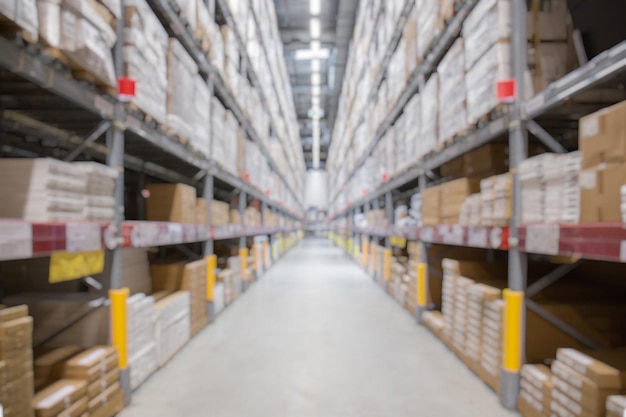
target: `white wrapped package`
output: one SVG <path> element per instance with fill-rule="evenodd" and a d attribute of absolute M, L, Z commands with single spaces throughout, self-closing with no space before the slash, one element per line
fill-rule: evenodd
<path fill-rule="evenodd" d="M 467 114 L 468 124 L 473 125 L 482 117 L 488 114 L 499 105 L 496 92 L 497 82 L 511 77 L 511 52 L 509 43 L 500 42 L 490 49 L 466 74 L 467 108 Z"/>
<path fill-rule="evenodd" d="M 39 24 L 37 6 L 36 0 L 0 0 L 0 16 L 3 16 L 25 32 L 27 40 L 31 42 L 37 42 L 38 38 L 38 32 Z"/>
<path fill-rule="evenodd" d="M 509 41 L 512 32 L 511 19 L 511 0 L 481 0 L 469 15 L 464 23 L 462 33 L 465 40 L 465 67 L 468 71 L 480 58 L 497 43 L 502 40 Z"/>
<path fill-rule="evenodd" d="M 439 101 L 439 142 L 441 143 L 448 139 L 453 137 L 458 133 L 467 127 L 466 106 L 464 52 L 464 46 L 463 39 L 459 38 L 453 45 L 441 62 L 437 70 L 440 82 Z"/>
<path fill-rule="evenodd" d="M 175 3 L 177 3 L 180 9 L 180 14 L 188 23 L 191 29 L 195 32 L 197 25 L 197 20 L 198 0 L 175 0 Z"/>
<path fill-rule="evenodd" d="M 418 54 L 418 58 L 422 59 L 430 48 L 433 42 L 442 30 L 443 24 L 441 13 L 441 4 L 440 0 L 417 0 L 418 14 L 418 20 L 417 24 L 418 32 L 417 36 Z"/>
<path fill-rule="evenodd" d="M 194 101 L 193 112 L 194 110 L 193 136 L 190 145 L 195 149 L 207 157 L 210 155 L 210 124 L 211 96 L 210 91 L 206 82 L 200 75 L 196 75 L 194 81 L 195 86 L 194 93 Z"/>
<path fill-rule="evenodd" d="M 39 33 L 42 43 L 44 43 L 54 47 L 59 48 L 60 44 L 61 30 L 61 0 L 39 0 L 37 3 L 37 7 L 39 18 Z"/>
<path fill-rule="evenodd" d="M 168 60 L 168 92 L 167 101 L 168 123 L 169 127 L 177 134 L 186 139 L 191 139 L 194 134 L 192 128 L 194 124 L 194 100 L 193 102 L 195 84 L 194 80 L 198 72 L 197 66 L 195 62 L 178 40 L 171 37 L 169 41 Z"/>
<path fill-rule="evenodd" d="M 408 102 L 404 109 L 404 113 L 407 120 L 405 127 L 406 140 L 407 144 L 407 164 L 411 164 L 415 163 L 417 159 L 416 154 L 420 140 L 421 124 L 421 99 L 419 94 L 415 94 Z"/>
<path fill-rule="evenodd" d="M 136 97 L 132 100 L 136 106 L 163 125 L 167 125 L 167 88 L 168 84 L 167 71 L 168 34 L 145 0 L 125 0 L 126 24 L 124 31 L 124 50 L 125 74 L 136 81 Z"/>
<path fill-rule="evenodd" d="M 61 9 L 60 48 L 74 64 L 93 76 L 101 83 L 110 87 L 115 87 L 117 83 L 115 75 L 111 50 L 117 39 L 116 33 L 99 11 L 88 2 L 77 0 L 64 0 Z"/>
<path fill-rule="evenodd" d="M 430 77 L 421 94 L 421 106 L 420 141 L 418 145 L 416 153 L 418 160 L 430 152 L 434 150 L 437 144 L 438 132 L 438 106 L 439 78 L 437 72 Z"/>

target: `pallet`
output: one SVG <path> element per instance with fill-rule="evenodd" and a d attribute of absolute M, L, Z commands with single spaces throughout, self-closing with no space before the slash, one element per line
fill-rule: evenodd
<path fill-rule="evenodd" d="M 477 128 L 482 128 L 492 121 L 506 114 L 506 110 L 509 105 L 501 103 L 496 105 L 492 110 L 480 117 L 478 119 L 474 126 Z"/>
<path fill-rule="evenodd" d="M 131 102 L 126 102 L 126 108 L 130 110 L 133 115 L 144 122 L 144 123 L 153 128 L 163 130 L 159 122 L 153 117 L 149 114 L 140 109 L 135 103 Z"/>
<path fill-rule="evenodd" d="M 17 40 L 22 41 L 29 44 L 37 44 L 38 40 L 37 37 L 33 37 L 33 35 L 26 30 L 19 26 L 14 22 L 0 16 L 0 35 L 1 35 L 9 39 L 13 39 Z"/>
<path fill-rule="evenodd" d="M 117 96 L 117 88 L 112 87 L 99 81 L 94 75 L 89 72 L 82 69 L 78 69 L 72 71 L 73 76 L 78 80 L 84 81 L 95 86 L 98 89 L 113 97 Z"/>

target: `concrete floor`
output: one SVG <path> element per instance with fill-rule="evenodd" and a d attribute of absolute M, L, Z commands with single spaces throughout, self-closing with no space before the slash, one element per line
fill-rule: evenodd
<path fill-rule="evenodd" d="M 517 415 L 505 411 L 499 404 L 497 397 L 427 330 L 421 327 L 350 260 L 324 240 L 307 240 L 293 250 L 234 304 L 222 313 L 214 324 L 202 331 L 166 366 L 134 393 L 132 405 L 121 413 L 121 417 L 169 417 L 174 416 L 197 417 L 415 417 L 500 417 Z"/>

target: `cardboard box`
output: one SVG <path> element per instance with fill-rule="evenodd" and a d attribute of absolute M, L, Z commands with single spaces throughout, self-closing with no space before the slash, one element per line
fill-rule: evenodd
<path fill-rule="evenodd" d="M 62 379 L 37 394 L 33 397 L 32 404 L 36 417 L 52 417 L 57 415 L 64 410 L 68 409 L 68 405 L 74 404 L 86 395 L 86 382 L 81 380 L 66 379 Z"/>
<path fill-rule="evenodd" d="M 106 377 L 108 373 L 118 366 L 118 356 L 116 348 L 111 346 L 95 346 L 76 356 L 66 362 L 64 373 L 64 378 L 85 380 L 91 383 L 100 378 Z"/>
<path fill-rule="evenodd" d="M 195 218 L 195 223 L 198 224 L 204 225 L 208 224 L 208 202 L 202 198 L 198 198 L 196 201 L 196 207 L 195 211 L 196 215 Z"/>
<path fill-rule="evenodd" d="M 183 273 L 185 269 L 186 262 L 177 262 L 175 263 L 151 264 L 150 267 L 150 272 L 152 279 L 152 287 L 154 292 L 165 291 L 177 291 L 181 289 Z"/>
<path fill-rule="evenodd" d="M 518 409 L 520 413 L 523 417 L 550 417 L 549 408 L 547 412 L 543 412 L 536 409 L 535 405 L 536 405 L 534 401 L 527 398 L 529 397 L 522 392 L 518 398 Z"/>
<path fill-rule="evenodd" d="M 626 396 L 620 395 L 615 395 L 607 398 L 606 404 L 607 410 L 607 417 L 623 417 L 626 412 Z"/>
<path fill-rule="evenodd" d="M 124 407 L 124 397 L 122 392 L 119 390 L 114 393 L 108 398 L 106 403 L 100 405 L 100 407 L 96 408 L 93 412 L 89 413 L 89 417 L 112 417 L 121 411 Z"/>
<path fill-rule="evenodd" d="M 464 175 L 470 177 L 478 176 L 483 173 L 492 172 L 496 174 L 502 173 L 508 170 L 509 153 L 508 149 L 508 145 L 502 144 L 488 144 L 462 155 Z"/>
<path fill-rule="evenodd" d="M 587 378 L 597 385 L 601 389 L 626 389 L 626 349 L 620 349 L 609 351 L 601 351 L 590 353 L 594 356 L 592 356 L 571 348 L 562 348 L 557 350 L 557 359 L 561 362 Z"/>
<path fill-rule="evenodd" d="M 107 388 L 112 386 L 119 382 L 119 377 L 120 373 L 119 368 L 116 368 L 111 371 L 101 378 L 91 383 L 87 388 L 87 398 L 92 399 L 97 397 L 101 394 L 106 391 Z"/>
<path fill-rule="evenodd" d="M 613 163 L 607 164 L 603 163 L 598 166 L 581 171 L 580 178 L 581 210 L 581 222 L 621 222 L 621 203 L 620 190 L 622 185 L 626 184 L 626 164 L 621 164 Z"/>
<path fill-rule="evenodd" d="M 108 402 L 113 398 L 115 394 L 120 391 L 120 382 L 115 382 L 94 398 L 88 402 L 88 409 L 90 414 L 92 414 L 98 409 L 104 405 Z"/>
<path fill-rule="evenodd" d="M 152 221 L 162 221 L 184 223 L 194 223 L 196 219 L 195 213 L 196 205 L 196 189 L 184 184 L 150 184 L 146 187 L 150 192 L 150 196 L 147 200 L 146 208 L 147 212 L 147 220 Z"/>
<path fill-rule="evenodd" d="M 583 157 L 582 164 L 583 168 L 591 168 L 603 162 L 621 163 L 626 162 L 626 101 L 604 109 L 580 119 L 579 126 L 579 147 L 582 152 Z"/>

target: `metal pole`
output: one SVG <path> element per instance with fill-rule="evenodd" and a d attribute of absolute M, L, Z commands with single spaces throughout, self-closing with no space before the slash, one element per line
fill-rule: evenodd
<path fill-rule="evenodd" d="M 393 201 L 391 192 L 387 192 L 385 195 L 385 208 L 386 210 L 388 227 L 392 227 L 394 223 L 394 214 Z M 389 235 L 387 235 L 385 243 L 386 248 L 391 249 L 391 240 Z"/>
<path fill-rule="evenodd" d="M 213 204 L 214 194 L 214 176 L 207 172 L 205 179 L 203 190 L 203 197 L 207 202 L 208 210 L 207 217 L 209 227 L 212 223 L 211 214 L 211 205 Z M 204 251 L 204 256 L 211 256 L 214 252 L 214 241 L 210 238 L 205 242 Z"/>
<path fill-rule="evenodd" d="M 520 386 L 520 372 L 525 344 L 525 324 L 524 292 L 526 288 L 527 256 L 519 250 L 518 226 L 521 221 L 521 185 L 517 171 L 521 162 L 527 158 L 527 133 L 525 119 L 523 111 L 524 74 L 527 68 L 526 18 L 527 10 L 526 0 L 512 0 L 512 33 L 511 44 L 513 63 L 513 75 L 517 84 L 517 93 L 512 109 L 509 130 L 510 169 L 513 174 L 513 213 L 510 223 L 508 282 L 508 288 L 504 296 L 506 305 L 505 312 L 505 318 L 503 358 L 500 395 L 502 404 L 507 408 L 512 410 L 516 409 Z"/>
<path fill-rule="evenodd" d="M 247 196 L 246 192 L 242 190 L 239 195 L 239 204 L 238 208 L 240 216 L 241 225 L 245 227 L 245 212 L 247 205 Z M 243 248 L 247 247 L 247 240 L 246 236 L 241 236 L 239 243 L 239 248 Z"/>

